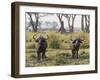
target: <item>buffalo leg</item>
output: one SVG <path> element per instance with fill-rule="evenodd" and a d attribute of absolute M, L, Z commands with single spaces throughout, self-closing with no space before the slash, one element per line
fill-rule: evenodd
<path fill-rule="evenodd" d="M 37 51 L 37 61 L 40 61 L 41 53 L 40 51 Z"/>
<path fill-rule="evenodd" d="M 72 50 L 72 58 L 75 58 L 75 50 Z"/>
<path fill-rule="evenodd" d="M 46 58 L 45 52 L 47 51 L 45 50 L 43 50 L 42 54 L 42 58 Z"/>
<path fill-rule="evenodd" d="M 78 60 L 78 51 L 76 51 L 76 57 Z"/>
<path fill-rule="evenodd" d="M 72 58 L 74 58 L 73 51 L 72 49 Z"/>

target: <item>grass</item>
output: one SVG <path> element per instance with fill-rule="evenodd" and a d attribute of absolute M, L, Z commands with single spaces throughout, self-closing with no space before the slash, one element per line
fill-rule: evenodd
<path fill-rule="evenodd" d="M 89 44 L 89 34 L 87 33 L 79 32 L 71 33 L 67 33 L 63 34 L 56 32 L 46 32 L 42 33 L 40 32 L 34 33 L 30 32 L 26 32 L 26 67 L 44 66 L 53 66 L 58 65 L 56 66 L 61 65 L 76 65 L 85 64 L 89 64 L 89 46 L 88 48 Z M 48 58 L 41 60 L 41 62 L 37 62 L 37 55 L 36 51 L 37 47 L 37 43 L 32 38 L 34 34 L 38 34 L 34 37 L 37 38 L 39 38 L 37 37 L 41 34 L 45 35 L 43 36 L 46 37 L 45 34 L 49 36 L 49 39 L 47 40 L 48 44 L 48 48 L 47 49 L 46 54 Z M 79 37 L 85 41 L 81 44 L 81 48 L 79 52 L 79 59 L 72 59 L 71 48 L 71 42 L 70 42 L 72 38 L 74 40 L 76 38 Z"/>
<path fill-rule="evenodd" d="M 48 41 L 47 39 L 48 45 L 49 48 L 53 48 L 58 49 L 56 48 L 60 49 L 58 48 L 67 49 L 71 48 L 71 38 L 73 40 L 79 37 L 83 40 L 85 41 L 81 44 L 80 48 L 88 48 L 89 46 L 89 34 L 87 33 L 81 32 L 67 33 L 61 34 L 63 33 L 55 32 L 34 32 L 36 33 L 32 32 L 34 33 L 30 32 L 26 32 L 26 44 L 27 46 L 25 47 L 30 46 L 36 47 L 37 46 L 32 46 L 36 44 L 34 40 L 32 39 L 33 35 L 37 34 L 36 35 L 35 38 L 38 38 L 40 34 L 44 35 L 44 37 L 48 37 L 46 35 L 50 36 L 49 37 Z"/>
<path fill-rule="evenodd" d="M 79 59 L 72 59 L 71 56 L 71 50 L 64 50 L 60 49 L 62 50 L 58 49 L 48 49 L 46 53 L 46 54 L 48 58 L 44 60 L 43 60 L 39 63 L 35 60 L 37 60 L 36 55 L 36 50 L 34 49 L 35 50 L 30 49 L 31 52 L 26 53 L 26 67 L 30 67 L 41 66 L 47 66 L 62 65 L 76 65 L 85 64 L 89 64 L 89 50 L 87 49 L 81 49 L 79 52 Z M 84 51 L 84 55 L 83 53 Z"/>

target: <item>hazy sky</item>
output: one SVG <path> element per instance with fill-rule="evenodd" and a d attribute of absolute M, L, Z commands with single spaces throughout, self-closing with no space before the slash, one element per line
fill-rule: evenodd
<path fill-rule="evenodd" d="M 43 24 L 47 21 L 52 22 L 54 22 L 54 21 L 58 23 L 57 29 L 58 27 L 59 29 L 60 25 L 59 20 L 57 16 L 55 15 L 57 14 L 49 14 L 43 17 L 41 17 L 40 16 L 39 21 L 42 21 L 41 28 L 46 28 L 48 27 Z M 76 15 L 74 23 L 74 28 L 81 28 L 81 15 Z M 68 20 L 64 17 L 62 18 L 64 22 L 64 28 L 67 29 L 68 27 Z M 30 18 L 28 14 L 26 14 L 26 22 L 27 24 L 30 20 Z M 34 22 L 35 20 L 35 18 L 33 14 L 32 18 Z M 50 26 L 47 28 L 52 28 L 54 26 Z M 41 13 L 41 15 L 42 15 L 42 14 Z"/>

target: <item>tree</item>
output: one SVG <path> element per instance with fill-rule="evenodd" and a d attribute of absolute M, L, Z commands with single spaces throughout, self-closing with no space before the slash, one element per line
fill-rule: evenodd
<path fill-rule="evenodd" d="M 88 34 L 90 31 L 90 16 L 89 15 L 85 15 L 85 22 L 86 26 L 85 29 Z"/>
<path fill-rule="evenodd" d="M 89 27 L 90 29 L 90 16 L 88 15 L 82 15 L 82 22 L 81 20 L 82 26 L 81 24 L 82 28 L 81 26 L 82 31 L 89 33 L 90 32 Z"/>
<path fill-rule="evenodd" d="M 84 33 L 85 32 L 85 28 L 84 21 L 84 15 L 82 15 L 81 22 L 81 29 Z"/>
<path fill-rule="evenodd" d="M 59 32 L 61 32 L 61 33 L 65 32 L 64 23 L 62 19 L 63 15 L 62 17 L 62 14 L 57 14 L 57 16 L 60 22 L 60 27 Z"/>
<path fill-rule="evenodd" d="M 64 14 L 65 18 L 68 19 L 69 31 L 69 32 L 73 32 L 74 30 L 74 24 L 75 16 L 77 15 L 73 14 Z"/>
<path fill-rule="evenodd" d="M 41 17 L 43 17 L 49 14 L 43 14 L 37 13 L 27 12 L 27 13 L 30 17 L 30 23 L 32 27 L 34 32 L 37 32 L 38 30 L 38 28 L 41 24 L 39 21 L 40 16 Z M 35 18 L 35 21 L 33 21 L 32 16 L 33 14 Z"/>
<path fill-rule="evenodd" d="M 29 12 L 27 13 L 30 17 L 30 23 L 32 27 L 34 32 L 37 32 L 38 20 L 39 22 L 38 18 L 39 20 L 38 13 L 34 13 L 34 14 L 36 21 L 36 22 L 33 21 L 32 16 L 33 14 Z"/>
<path fill-rule="evenodd" d="M 39 19 L 39 14 L 38 13 L 34 13 L 36 21 L 35 24 L 35 30 L 33 31 L 37 32 L 38 28 L 36 27 L 38 27 Z"/>

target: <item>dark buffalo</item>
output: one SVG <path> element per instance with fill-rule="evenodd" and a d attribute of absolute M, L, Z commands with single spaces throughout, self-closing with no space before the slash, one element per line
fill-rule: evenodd
<path fill-rule="evenodd" d="M 78 58 L 78 52 L 80 47 L 80 43 L 82 43 L 82 40 L 79 38 L 78 38 L 73 41 L 72 42 L 72 58 Z"/>
<path fill-rule="evenodd" d="M 38 39 L 34 40 L 38 43 L 37 54 L 37 59 L 39 62 L 42 57 L 42 59 L 46 58 L 45 51 L 46 53 L 47 45 L 46 37 L 45 39 L 44 37 L 40 35 Z"/>

